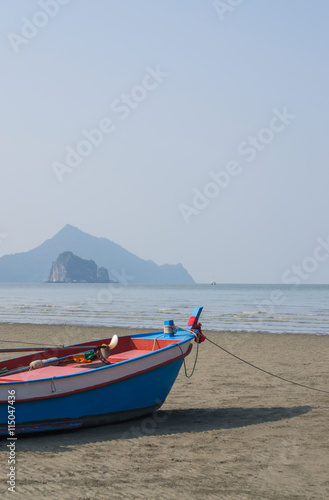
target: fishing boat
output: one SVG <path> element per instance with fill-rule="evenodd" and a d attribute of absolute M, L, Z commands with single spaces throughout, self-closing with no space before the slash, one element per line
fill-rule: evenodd
<path fill-rule="evenodd" d="M 198 343 L 204 340 L 199 322 L 202 306 L 194 309 L 186 328 L 180 329 L 175 326 L 173 320 L 164 321 L 164 331 L 108 338 L 76 344 L 59 348 L 23 348 L 1 349 L 1 352 L 34 351 L 33 353 L 0 362 L 0 435 L 14 436 L 20 434 L 68 429 L 107 424 L 139 417 L 153 412 L 163 404 L 173 385 L 186 356 L 191 352 L 193 339 Z"/>

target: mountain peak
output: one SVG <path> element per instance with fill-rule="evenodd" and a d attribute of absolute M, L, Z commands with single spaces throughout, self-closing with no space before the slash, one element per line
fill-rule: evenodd
<path fill-rule="evenodd" d="M 107 238 L 93 236 L 67 223 L 59 232 L 39 246 L 27 252 L 0 257 L 0 282 L 40 282 L 46 280 L 52 264 L 60 253 L 71 252 L 82 259 L 93 260 L 101 267 L 108 269 L 112 280 L 126 284 L 133 283 L 186 284 L 195 283 L 183 266 L 167 264 L 160 266 L 151 261 L 145 261 Z"/>
<path fill-rule="evenodd" d="M 79 232 L 83 232 L 78 228 L 69 224 L 66 224 L 63 228 L 59 230 L 57 234 L 65 232 L 66 233 Z"/>

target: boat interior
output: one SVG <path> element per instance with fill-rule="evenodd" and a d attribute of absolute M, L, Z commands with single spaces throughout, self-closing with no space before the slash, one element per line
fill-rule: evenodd
<path fill-rule="evenodd" d="M 92 346 L 100 346 L 104 344 L 108 345 L 111 341 L 111 338 L 92 341 L 60 349 L 56 348 L 6 360 L 0 362 L 0 383 L 18 382 L 63 376 L 86 372 L 86 371 L 119 363 L 125 361 L 132 360 L 138 357 L 158 350 L 181 340 L 172 338 L 168 339 L 160 338 L 165 335 L 160 332 L 158 336 L 138 338 L 127 336 L 120 337 L 116 346 L 109 354 L 106 358 L 94 356 Z"/>

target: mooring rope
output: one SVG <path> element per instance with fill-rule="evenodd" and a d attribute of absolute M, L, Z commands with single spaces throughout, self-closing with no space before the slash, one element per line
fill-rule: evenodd
<path fill-rule="evenodd" d="M 199 339 L 196 333 L 195 333 L 191 330 L 181 327 L 175 327 L 175 331 L 182 330 L 187 332 L 195 337 L 197 345 L 196 355 L 191 373 L 188 376 L 187 372 L 187 368 L 184 354 L 179 344 L 176 344 L 177 348 L 178 346 L 181 352 L 184 357 L 183 358 L 184 367 L 185 375 L 187 378 L 191 378 L 193 376 L 196 366 L 198 358 L 199 348 Z M 185 340 L 186 336 L 185 338 L 182 340 Z"/>
<path fill-rule="evenodd" d="M 49 347 L 49 344 L 42 344 L 38 342 L 32 342 L 13 340 L 8 340 L 0 339 L 0 343 L 9 343 L 13 344 L 14 343 L 28 345 L 33 345 Z M 54 345 L 50 348 L 62 348 L 65 346 L 63 345 Z"/>
<path fill-rule="evenodd" d="M 183 358 L 184 367 L 185 375 L 187 378 L 191 378 L 193 376 L 196 366 L 198 357 L 199 349 L 199 343 L 197 340 L 197 346 L 196 355 L 191 373 L 188 376 L 186 362 L 184 356 Z M 180 350 L 183 356 L 185 355 L 184 354 L 183 352 L 180 345 L 178 343 L 177 346 Z"/>
<path fill-rule="evenodd" d="M 307 385 L 296 382 L 280 376 L 266 370 L 257 366 L 234 354 L 206 337 L 206 340 L 225 352 L 231 356 L 248 365 L 271 376 L 279 379 L 288 383 L 302 387 L 311 390 L 321 392 L 328 394 L 329 394 L 329 391 L 312 387 Z"/>
<path fill-rule="evenodd" d="M 269 371 L 259 367 L 248 361 L 234 354 L 213 341 L 206 337 L 205 338 L 206 340 L 236 359 L 266 374 L 279 379 L 285 382 L 305 388 L 310 390 L 324 393 L 329 394 L 329 391 L 312 387 L 301 383 L 297 382 L 291 380 L 273 373 Z M 187 375 L 186 365 L 184 357 L 184 364 L 185 374 L 188 379 L 193 375 L 196 365 L 198 354 L 199 342 L 197 342 L 197 351 L 195 360 L 193 368 L 191 374 Z M 192 330 L 188 330 L 185 328 L 180 327 L 179 330 L 183 330 L 188 332 L 192 334 L 197 338 L 197 336 Z"/>

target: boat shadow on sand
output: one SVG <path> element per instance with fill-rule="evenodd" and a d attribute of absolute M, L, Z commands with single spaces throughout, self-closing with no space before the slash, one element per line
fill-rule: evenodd
<path fill-rule="evenodd" d="M 74 430 L 59 432 L 51 432 L 18 436 L 20 452 L 29 451 L 35 452 L 39 451 L 56 452 L 71 451 L 71 447 L 75 445 L 82 445 L 97 442 L 106 442 L 145 438 L 153 436 L 163 436 L 187 433 L 197 433 L 216 430 L 226 430 L 290 419 L 306 414 L 312 410 L 312 406 L 293 406 L 295 407 L 245 408 L 237 407 L 220 409 L 210 408 L 178 409 L 169 410 L 163 409 L 143 417 L 124 422 L 91 428 L 82 428 Z"/>

